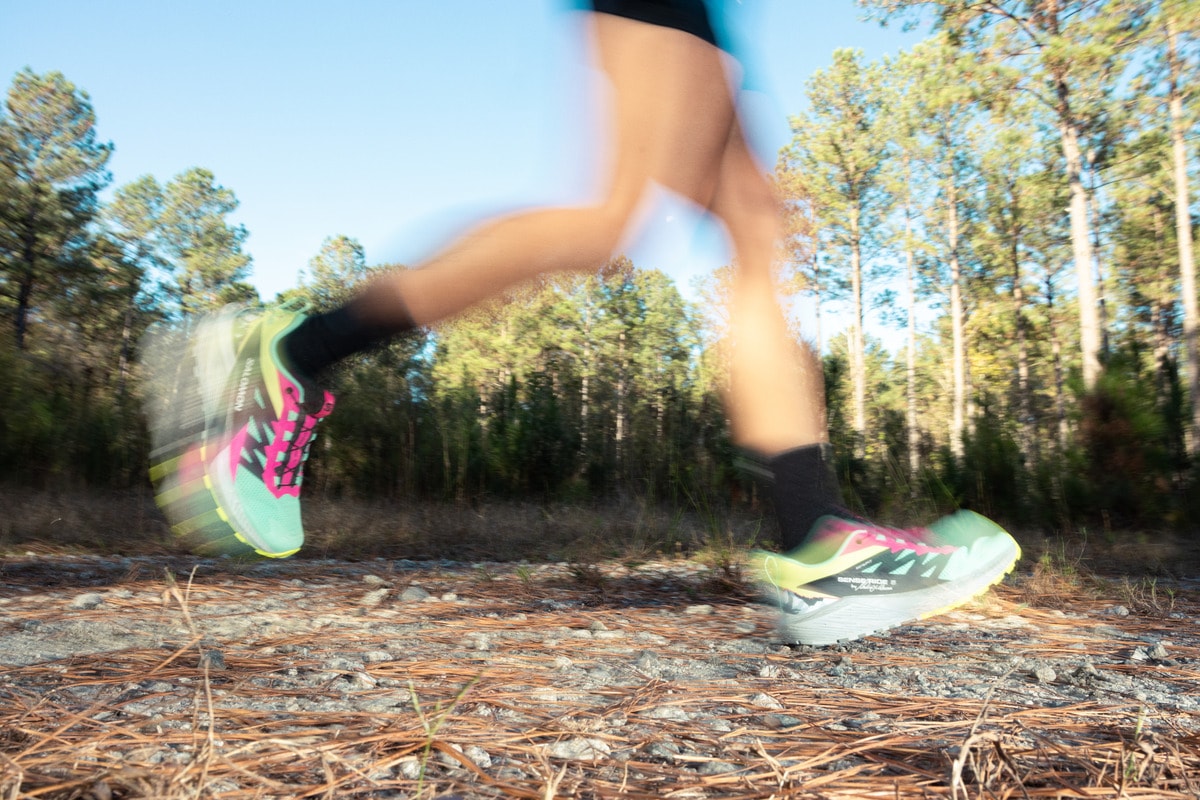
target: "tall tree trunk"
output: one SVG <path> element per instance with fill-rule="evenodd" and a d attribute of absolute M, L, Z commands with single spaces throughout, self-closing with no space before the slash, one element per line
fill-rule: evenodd
<path fill-rule="evenodd" d="M 1033 414 L 1026 323 L 1024 312 L 1025 301 L 1021 275 L 1018 245 L 1014 237 L 1011 254 L 1012 264 L 1012 292 L 1015 334 L 1017 393 L 1017 405 L 1020 418 L 1021 452 L 1035 465 L 1038 461 L 1040 455 Z"/>
<path fill-rule="evenodd" d="M 625 451 L 626 413 L 625 407 L 626 389 L 625 333 L 623 329 L 619 334 L 618 341 L 618 370 L 616 392 L 616 423 L 615 440 L 617 469 L 619 478 L 624 479 L 624 455 Z"/>
<path fill-rule="evenodd" d="M 17 303 L 14 313 L 15 345 L 18 350 L 24 350 L 26 345 L 26 338 L 28 326 L 28 319 L 34 282 L 34 276 L 31 268 L 22 275 L 18 286 Z"/>
<path fill-rule="evenodd" d="M 854 429 L 856 434 L 855 455 L 861 458 L 865 456 L 866 429 L 865 399 L 866 395 L 865 354 L 863 284 L 860 234 L 859 229 L 859 211 L 853 208 L 850 213 L 851 243 L 851 288 L 853 308 L 853 316 L 851 325 L 850 362 L 854 392 L 853 411 Z"/>
<path fill-rule="evenodd" d="M 950 265 L 950 280 L 949 293 L 952 333 L 952 359 L 953 403 L 951 419 L 951 452 L 956 459 L 961 460 L 963 456 L 963 437 L 966 425 L 966 379 L 965 315 L 962 291 L 962 281 L 959 251 L 959 223 L 957 203 L 957 188 L 952 165 L 947 186 L 947 204 L 946 217 Z"/>
<path fill-rule="evenodd" d="M 1192 412 L 1191 424 L 1187 433 L 1187 450 L 1193 458 L 1200 454 L 1200 347 L 1198 325 L 1197 295 L 1190 204 L 1190 196 L 1185 138 L 1186 126 L 1183 116 L 1183 100 L 1179 85 L 1182 67 L 1178 52 L 1178 33 L 1174 18 L 1167 16 L 1169 114 L 1174 176 L 1176 226 L 1181 282 L 1180 290 L 1182 295 L 1184 343 L 1188 377 L 1188 397 Z"/>
<path fill-rule="evenodd" d="M 1087 190 L 1087 204 L 1093 268 L 1092 273 L 1095 278 L 1098 292 L 1098 313 L 1100 336 L 1100 352 L 1106 358 L 1110 350 L 1109 335 L 1109 323 L 1116 310 L 1109 308 L 1109 298 L 1103 271 L 1101 242 L 1100 238 L 1101 216 L 1098 194 L 1099 190 L 1099 182 L 1096 167 L 1088 158 L 1088 171 L 1091 176 L 1091 184 Z"/>
<path fill-rule="evenodd" d="M 132 293 L 123 317 L 121 339 L 121 345 L 119 353 L 117 388 L 117 401 L 122 410 L 125 406 L 128 371 L 132 346 L 132 327 L 134 312 L 134 297 Z"/>
<path fill-rule="evenodd" d="M 813 293 L 815 307 L 815 350 L 819 363 L 823 350 L 822 308 L 823 286 L 823 277 L 821 272 L 820 257 L 821 230 L 815 221 L 816 213 L 814 210 L 813 235 L 812 234 L 813 247 L 812 261 Z"/>
<path fill-rule="evenodd" d="M 907 341 L 906 346 L 906 419 L 909 472 L 914 476 L 918 473 L 920 466 L 918 417 L 917 411 L 916 362 L 917 345 L 916 340 L 916 276 L 915 255 L 912 244 L 912 231 L 911 208 L 905 207 L 905 251 L 908 297 Z M 916 486 L 914 482 L 913 487 L 914 493 Z"/>
<path fill-rule="evenodd" d="M 1059 101 L 1059 124 L 1070 195 L 1069 215 L 1073 257 L 1077 278 L 1083 379 L 1086 388 L 1090 389 L 1095 385 L 1101 370 L 1101 340 L 1097 290 L 1089 231 L 1087 207 L 1087 194 L 1082 177 L 1083 161 L 1079 141 L 1079 124 L 1072 115 L 1069 104 L 1069 91 L 1063 79 L 1057 81 Z"/>
<path fill-rule="evenodd" d="M 1047 269 L 1046 284 L 1046 307 L 1049 320 L 1054 388 L 1054 404 L 1056 425 L 1055 430 L 1055 439 L 1057 452 L 1060 456 L 1066 449 L 1069 431 L 1066 404 L 1065 381 L 1062 354 L 1062 346 L 1058 325 L 1055 319 L 1054 302 L 1055 298 L 1052 277 Z"/>
<path fill-rule="evenodd" d="M 590 376 L 592 368 L 592 345 L 591 302 L 586 284 L 584 288 L 583 313 L 583 337 L 581 366 L 580 413 L 580 460 L 581 468 L 586 471 L 588 464 L 588 433 L 590 410 Z"/>

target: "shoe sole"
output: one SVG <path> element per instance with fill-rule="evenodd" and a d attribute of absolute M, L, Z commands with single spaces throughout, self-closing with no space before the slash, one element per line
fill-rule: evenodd
<path fill-rule="evenodd" d="M 777 628 L 780 636 L 787 643 L 821 646 L 856 640 L 865 636 L 882 633 L 897 627 L 950 611 L 982 595 L 1014 570 L 1021 553 L 1019 546 L 1009 537 L 1011 547 L 982 569 L 946 584 L 900 594 L 855 595 L 836 599 L 814 610 L 797 614 L 781 609 Z"/>

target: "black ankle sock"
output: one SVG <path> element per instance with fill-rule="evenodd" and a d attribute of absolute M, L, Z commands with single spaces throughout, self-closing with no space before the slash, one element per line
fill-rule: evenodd
<path fill-rule="evenodd" d="M 309 316 L 287 336 L 283 343 L 284 350 L 291 366 L 306 375 L 315 378 L 334 364 L 349 356 L 369 349 L 400 333 L 410 330 L 414 327 L 403 308 L 397 312 L 392 322 L 386 323 L 366 320 L 357 310 L 355 300 L 346 305 L 332 311 Z"/>
<path fill-rule="evenodd" d="M 767 463 L 773 475 L 773 493 L 781 543 L 785 552 L 790 551 L 804 543 L 815 523 L 823 516 L 831 514 L 842 516 L 848 515 L 842 504 L 842 496 L 833 460 L 831 447 L 827 444 L 816 444 L 788 450 L 773 457 Z"/>

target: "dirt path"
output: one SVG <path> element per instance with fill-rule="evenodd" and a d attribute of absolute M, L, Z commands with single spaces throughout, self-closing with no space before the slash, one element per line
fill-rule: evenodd
<path fill-rule="evenodd" d="M 879 637 L 839 648 L 788 648 L 773 640 L 771 610 L 747 601 L 718 574 L 690 561 L 598 566 L 308 561 L 242 566 L 187 559 L 56 557 L 6 559 L 0 572 L 0 798 L 135 798 L 665 797 L 1200 797 L 1200 610 L 1186 587 L 1141 584 L 1098 598 L 1019 575 L 981 604 Z"/>

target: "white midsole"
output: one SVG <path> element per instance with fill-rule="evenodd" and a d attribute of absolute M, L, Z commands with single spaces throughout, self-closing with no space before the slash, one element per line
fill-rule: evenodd
<path fill-rule="evenodd" d="M 780 612 L 779 627 L 780 636 L 787 641 L 811 645 L 826 645 L 883 631 L 951 607 L 979 595 L 1013 569 L 1019 556 L 1019 550 L 1014 541 L 1010 549 L 984 567 L 959 579 L 925 589 L 897 594 L 856 595 L 839 598 L 807 613 Z"/>

